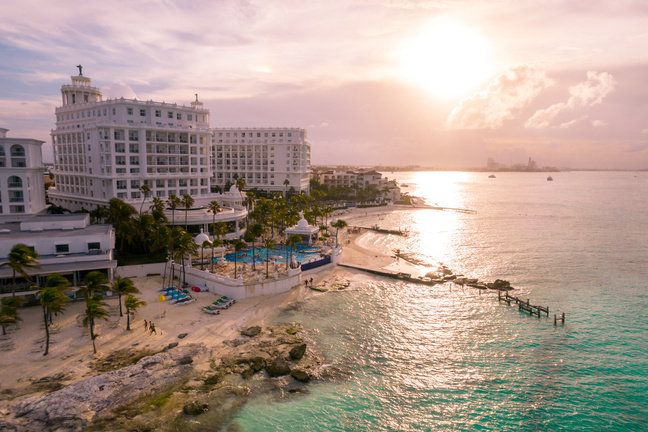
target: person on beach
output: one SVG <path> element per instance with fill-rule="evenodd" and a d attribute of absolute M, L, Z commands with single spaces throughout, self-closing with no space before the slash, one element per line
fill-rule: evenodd
<path fill-rule="evenodd" d="M 150 334 L 151 336 L 154 332 L 157 336 L 157 332 L 155 326 L 153 322 L 152 321 L 149 325 L 150 330 Z"/>
<path fill-rule="evenodd" d="M 309 282 L 312 288 L 312 286 L 313 278 L 311 277 L 309 281 Z"/>
<path fill-rule="evenodd" d="M 306 288 L 308 285 L 308 280 L 306 280 L 304 282 Z"/>
<path fill-rule="evenodd" d="M 146 332 L 148 329 L 148 325 L 149 325 L 147 320 L 144 320 L 144 327 Z"/>

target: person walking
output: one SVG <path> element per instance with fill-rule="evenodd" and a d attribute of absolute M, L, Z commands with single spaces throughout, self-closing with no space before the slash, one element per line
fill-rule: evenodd
<path fill-rule="evenodd" d="M 144 326 L 146 332 L 148 329 L 149 324 L 147 320 L 144 320 Z"/>
<path fill-rule="evenodd" d="M 153 322 L 150 322 L 149 325 L 150 331 L 150 335 L 154 334 L 154 332 L 157 336 L 157 332 L 155 326 Z"/>

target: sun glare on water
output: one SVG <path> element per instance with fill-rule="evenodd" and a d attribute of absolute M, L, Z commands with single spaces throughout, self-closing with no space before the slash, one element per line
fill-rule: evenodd
<path fill-rule="evenodd" d="M 461 97 L 472 91 L 490 75 L 490 52 L 487 41 L 478 30 L 470 28 L 454 22 L 444 21 L 434 23 L 423 31 L 417 36 L 405 41 L 399 51 L 400 74 L 406 79 L 420 86 L 434 96 L 442 98 L 448 98 Z"/>

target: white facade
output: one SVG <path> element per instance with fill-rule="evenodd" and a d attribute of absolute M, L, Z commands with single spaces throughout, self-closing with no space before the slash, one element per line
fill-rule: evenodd
<path fill-rule="evenodd" d="M 244 179 L 248 188 L 256 188 L 273 192 L 283 192 L 293 188 L 298 192 L 303 190 L 309 193 L 310 153 L 310 144 L 307 140 L 307 130 L 296 128 L 213 128 L 212 132 L 213 158 L 214 163 L 213 169 L 216 174 L 216 185 L 223 188 L 229 183 L 235 183 L 237 178 Z"/>
<path fill-rule="evenodd" d="M 0 263 L 6 262 L 10 251 L 17 244 L 22 243 L 32 248 L 42 257 L 38 258 L 40 269 L 28 270 L 29 274 L 44 278 L 49 274 L 58 273 L 68 277 L 73 284 L 78 286 L 87 272 L 98 270 L 105 271 L 108 277 L 112 279 L 112 273 L 117 264 L 113 256 L 115 242 L 114 229 L 109 225 L 89 225 L 89 214 L 70 214 L 68 215 L 43 215 L 35 216 L 20 223 L 0 225 Z M 12 269 L 3 266 L 0 270 L 0 296 L 11 292 Z"/>
<path fill-rule="evenodd" d="M 71 77 L 72 83 L 61 87 L 62 105 L 56 109 L 56 128 L 51 131 L 53 145 L 56 188 L 48 192 L 52 203 L 74 211 L 83 208 L 91 210 L 99 206 L 108 206 L 110 199 L 117 198 L 136 207 L 144 199 L 139 187 L 146 185 L 151 189 L 152 197 L 167 198 L 171 193 L 181 197 L 186 194 L 191 195 L 197 202 L 220 201 L 220 195 L 212 191 L 218 187 L 222 189 L 235 174 L 245 179 L 248 188 L 256 187 L 271 191 L 281 191 L 294 187 L 297 191 L 309 189 L 310 145 L 306 140 L 306 131 L 302 129 L 210 129 L 210 113 L 197 98 L 188 106 L 159 102 L 123 99 L 103 100 L 101 90 L 91 86 L 91 79 L 80 75 Z"/>
<path fill-rule="evenodd" d="M 42 212 L 47 208 L 43 178 L 43 169 L 41 148 L 44 141 L 21 138 L 7 138 L 8 129 L 0 128 L 0 221 L 17 221 L 25 219 Z"/>

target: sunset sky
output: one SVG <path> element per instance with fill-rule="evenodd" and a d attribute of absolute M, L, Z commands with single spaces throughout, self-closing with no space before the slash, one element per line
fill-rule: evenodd
<path fill-rule="evenodd" d="M 55 126 L 54 108 L 61 104 L 60 87 L 78 73 L 76 65 L 102 89 L 104 99 L 120 97 L 190 104 L 196 92 L 211 112 L 212 126 L 279 126 L 307 128 L 312 148 L 312 164 L 407 165 L 442 167 L 484 167 L 489 156 L 503 163 L 525 163 L 530 156 L 541 166 L 613 169 L 648 169 L 648 2 L 639 0 L 409 0 L 276 0 L 112 1 L 24 0 L 4 3 L 0 31 L 0 127 L 10 129 L 8 136 L 45 140 L 44 160 L 52 161 L 49 131 Z"/>

